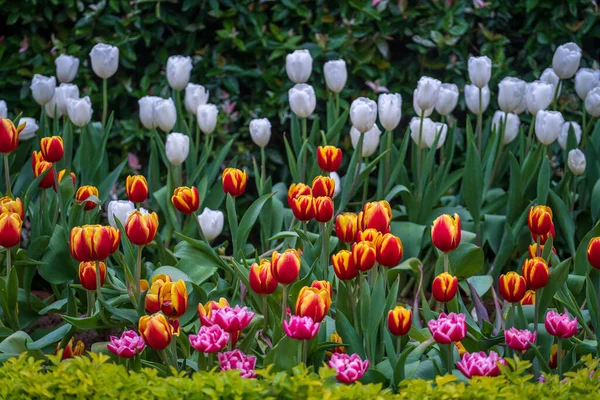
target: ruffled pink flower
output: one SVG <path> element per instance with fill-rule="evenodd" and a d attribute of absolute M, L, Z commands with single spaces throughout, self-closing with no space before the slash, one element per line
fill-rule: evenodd
<path fill-rule="evenodd" d="M 189 340 L 192 347 L 198 351 L 204 353 L 212 353 L 220 351 L 227 345 L 230 335 L 217 325 L 211 326 L 202 326 L 197 335 L 189 335 Z"/>
<path fill-rule="evenodd" d="M 358 354 L 353 354 L 350 356 L 344 353 L 333 353 L 328 363 L 329 367 L 335 369 L 337 373 L 336 378 L 340 383 L 352 383 L 360 379 L 366 372 L 369 366 L 369 360 L 362 360 Z"/>
<path fill-rule="evenodd" d="M 465 321 L 465 314 L 448 313 L 450 314 L 441 313 L 436 320 L 430 320 L 428 323 L 428 327 L 435 341 L 440 344 L 448 344 L 462 340 L 465 338 L 467 331 L 467 325 Z"/>
<path fill-rule="evenodd" d="M 577 326 L 578 322 L 576 316 L 572 321 L 567 314 L 561 314 L 554 311 L 551 311 L 547 313 L 545 320 L 545 327 L 548 333 L 554 336 L 562 338 L 569 338 L 573 336 L 577 331 Z"/>
<path fill-rule="evenodd" d="M 489 357 L 485 352 L 481 351 L 482 352 L 470 353 L 465 353 L 463 356 L 461 361 L 456 363 L 457 368 L 467 377 L 471 378 L 474 376 L 483 376 L 494 377 L 499 375 L 500 371 L 498 364 L 507 365 L 506 361 L 498 356 L 498 354 L 494 351 L 490 351 Z"/>
<path fill-rule="evenodd" d="M 292 316 L 289 322 L 285 320 L 283 322 L 283 328 L 285 332 L 290 338 L 298 340 L 311 340 L 315 336 L 319 329 L 320 324 L 313 321 L 313 319 L 309 317 Z"/>
<path fill-rule="evenodd" d="M 254 315 L 254 313 L 250 311 L 246 307 L 240 308 L 238 305 L 234 308 L 227 306 L 226 307 L 213 310 L 211 317 L 212 322 L 220 327 L 227 332 L 232 333 L 240 331 L 246 328 L 251 321 Z"/>
<path fill-rule="evenodd" d="M 107 344 L 107 348 L 113 353 L 120 357 L 127 358 L 131 358 L 143 351 L 146 345 L 142 337 L 137 334 L 134 330 L 124 331 L 120 338 L 114 336 L 110 336 L 111 343 Z"/>
<path fill-rule="evenodd" d="M 526 350 L 530 348 L 530 343 L 535 343 L 536 339 L 536 333 L 528 330 L 519 330 L 513 327 L 509 329 L 504 332 L 505 340 L 508 347 L 514 350 L 522 351 Z"/>
<path fill-rule="evenodd" d="M 218 354 L 218 358 L 221 371 L 233 370 L 239 370 L 242 378 L 253 378 L 257 376 L 254 370 L 256 362 L 256 356 L 249 356 L 243 353 L 239 349 Z"/>

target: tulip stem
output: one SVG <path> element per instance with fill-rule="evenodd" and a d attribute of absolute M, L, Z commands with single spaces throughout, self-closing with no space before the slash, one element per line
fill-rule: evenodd
<path fill-rule="evenodd" d="M 335 93 L 335 104 L 336 110 L 335 114 L 336 120 L 336 122 L 339 117 L 340 101 L 340 95 L 339 93 Z"/>
<path fill-rule="evenodd" d="M 297 364 L 299 365 L 302 361 L 303 352 L 304 340 L 300 340 L 298 344 L 297 351 Z"/>
<path fill-rule="evenodd" d="M 4 154 L 4 168 L 5 172 L 6 190 L 6 195 L 10 197 L 12 197 L 11 187 L 10 178 L 10 172 L 8 158 L 8 154 Z"/>
<path fill-rule="evenodd" d="M 448 252 L 444 252 L 444 272 L 448 273 L 449 267 L 449 259 Z"/>
<path fill-rule="evenodd" d="M 352 285 L 352 287 L 348 289 L 349 294 L 349 298 L 351 305 L 354 327 L 356 332 L 360 335 L 360 331 L 359 327 L 356 300 L 357 295 L 356 297 L 355 291 L 358 287 L 356 280 L 352 280 L 354 281 L 346 281 L 348 286 Z"/>
<path fill-rule="evenodd" d="M 515 303 L 513 302 L 511 302 L 510 313 L 511 313 L 510 318 L 510 322 L 508 323 L 511 325 L 506 328 L 508 329 L 515 326 L 515 312 L 516 314 Z"/>
<path fill-rule="evenodd" d="M 88 290 L 86 291 L 87 297 L 87 308 L 86 315 L 87 317 L 91 317 L 93 313 L 94 299 L 94 292 L 90 290 Z"/>
<path fill-rule="evenodd" d="M 268 325 L 268 301 L 267 296 L 263 295 L 263 321 L 264 323 L 263 332 L 266 336 L 267 333 Z"/>
<path fill-rule="evenodd" d="M 552 104 L 552 109 L 555 110 L 557 109 L 557 103 L 558 97 L 560 90 L 561 85 L 561 81 L 560 78 L 556 86 L 555 87 Z"/>
<path fill-rule="evenodd" d="M 482 104 L 482 88 L 479 88 L 478 92 L 479 110 L 477 120 L 478 142 L 478 151 L 481 158 L 482 152 L 482 117 L 483 113 Z"/>
<path fill-rule="evenodd" d="M 387 144 L 386 148 L 388 152 L 386 155 L 385 166 L 385 179 L 384 183 L 387 187 L 388 182 L 389 182 L 391 163 L 391 158 L 392 138 L 393 132 L 391 131 L 387 131 L 387 129 L 385 133 L 387 137 Z"/>
<path fill-rule="evenodd" d="M 364 134 L 360 133 L 359 139 L 357 147 L 358 155 L 358 162 L 356 170 L 354 176 L 352 187 L 350 191 L 350 196 L 353 194 L 357 184 L 362 164 L 362 153 L 364 138 Z"/>
<path fill-rule="evenodd" d="M 172 338 L 170 345 L 172 358 L 173 366 L 174 367 L 177 369 L 178 369 L 177 347 L 177 343 L 176 342 L 177 336 L 173 335 Z"/>
<path fill-rule="evenodd" d="M 447 372 L 450 376 L 452 374 L 453 366 L 453 349 L 454 343 L 452 342 L 447 345 L 448 354 L 447 361 Z"/>
<path fill-rule="evenodd" d="M 536 289 L 535 292 L 534 319 L 534 331 L 537 337 L 538 330 L 539 310 L 539 300 L 540 302 L 539 294 L 540 294 L 538 289 Z"/>
<path fill-rule="evenodd" d="M 142 256 L 142 252 L 143 246 L 138 246 L 137 259 L 136 263 L 135 276 L 135 291 L 134 295 L 136 299 L 136 303 L 140 305 L 141 293 L 141 272 Z"/>
<path fill-rule="evenodd" d="M 55 212 L 52 226 L 56 225 L 58 218 L 59 211 L 61 211 L 61 219 L 62 225 L 66 227 L 66 221 L 65 216 L 63 210 L 62 194 L 58 177 L 56 163 L 52 166 L 54 178 L 54 185 L 56 189 L 57 196 L 58 202 Z"/>
<path fill-rule="evenodd" d="M 534 115 L 533 114 L 532 119 L 529 129 L 528 135 L 526 148 L 525 153 L 527 154 L 529 150 L 529 149 L 532 145 L 532 138 L 535 124 L 536 116 Z M 522 164 L 523 161 L 524 160 L 520 160 Z"/>
<path fill-rule="evenodd" d="M 563 375 L 562 374 L 562 339 L 559 335 L 557 338 L 557 362 L 558 368 L 559 380 L 562 380 Z"/>
<path fill-rule="evenodd" d="M 282 315 L 281 319 L 282 323 L 287 319 L 286 317 L 287 297 L 288 285 L 283 285 L 282 300 Z"/>
<path fill-rule="evenodd" d="M 103 79 L 103 107 L 102 122 L 102 126 L 105 131 L 106 129 L 107 109 L 108 108 L 107 103 L 107 79 Z M 107 131 L 103 133 L 107 134 Z"/>
<path fill-rule="evenodd" d="M 362 202 L 363 204 L 366 203 L 368 195 L 369 180 L 369 176 L 367 175 L 363 184 L 363 191 Z M 368 157 L 366 157 L 365 160 L 365 165 L 369 164 L 368 163 Z"/>
<path fill-rule="evenodd" d="M 100 262 L 96 260 L 95 265 L 96 287 L 96 291 L 98 300 L 102 301 L 101 283 L 100 268 Z"/>
<path fill-rule="evenodd" d="M 264 147 L 261 147 L 261 194 L 264 194 L 264 189 L 266 177 L 266 160 Z"/>
<path fill-rule="evenodd" d="M 196 211 L 193 214 L 194 221 L 195 220 L 199 235 L 200 239 L 208 244 L 208 242 L 205 237 Z"/>
<path fill-rule="evenodd" d="M 420 194 L 421 180 L 422 171 L 421 152 L 422 133 L 424 117 L 425 115 L 425 110 L 422 110 L 420 116 L 419 135 L 419 139 L 417 145 L 417 196 L 420 201 L 420 197 L 421 198 Z"/>
<path fill-rule="evenodd" d="M 328 270 L 328 240 L 327 223 L 321 223 L 322 241 L 322 256 L 323 270 L 322 278 L 323 280 L 327 280 Z"/>
<path fill-rule="evenodd" d="M 6 254 L 7 272 L 7 277 L 6 281 L 8 285 L 8 283 L 10 276 L 12 265 L 11 249 L 10 248 L 6 248 Z"/>
<path fill-rule="evenodd" d="M 306 117 L 301 119 L 302 133 L 302 139 L 304 151 L 302 153 L 302 175 L 301 173 L 302 178 L 301 181 L 305 183 L 306 173 L 306 168 L 307 150 L 305 146 L 304 146 L 307 140 L 307 121 Z"/>
<path fill-rule="evenodd" d="M 308 366 L 308 350 L 310 341 L 306 340 L 304 340 L 302 345 L 303 349 L 303 356 L 302 356 L 304 364 L 307 366 Z"/>

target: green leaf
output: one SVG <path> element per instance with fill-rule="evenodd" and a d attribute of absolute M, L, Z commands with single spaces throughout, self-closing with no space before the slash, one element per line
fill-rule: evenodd
<path fill-rule="evenodd" d="M 461 279 L 466 279 L 480 272 L 484 262 L 484 256 L 482 248 L 472 244 L 466 243 L 462 243 L 455 251 L 449 253 L 450 269 L 454 271 L 454 275 Z"/>
<path fill-rule="evenodd" d="M 246 243 L 251 230 L 255 223 L 265 203 L 275 194 L 269 193 L 260 197 L 252 203 L 240 221 L 237 239 L 239 248 L 243 248 Z"/>
<path fill-rule="evenodd" d="M 56 225 L 52 234 L 48 248 L 41 260 L 44 264 L 40 265 L 38 269 L 39 274 L 48 282 L 54 284 L 63 284 L 73 280 L 78 274 L 78 268 L 73 259 L 70 253 L 69 246 L 69 237 L 65 229 L 60 225 Z"/>
<path fill-rule="evenodd" d="M 463 175 L 463 185 L 462 189 L 465 203 L 471 214 L 476 225 L 480 219 L 480 213 L 483 195 L 483 180 L 481 164 L 478 152 L 473 140 L 470 140 L 467 146 L 467 154 L 465 164 L 465 169 Z"/>
<path fill-rule="evenodd" d="M 550 191 L 549 194 L 550 205 L 563 231 L 563 235 L 559 235 L 559 237 L 564 237 L 567 242 L 571 255 L 575 255 L 575 242 L 574 244 L 575 228 L 574 221 L 570 213 L 568 208 L 563 201 L 554 191 Z"/>
<path fill-rule="evenodd" d="M 550 164 L 548 158 L 544 157 L 538 178 L 537 187 L 537 200 L 538 204 L 546 204 L 549 188 L 551 177 L 551 171 Z"/>
<path fill-rule="evenodd" d="M 364 359 L 365 357 L 364 349 L 362 345 L 362 340 L 357 334 L 355 330 L 350 323 L 347 318 L 342 312 L 338 310 L 336 314 L 335 325 L 338 333 L 342 338 L 345 343 L 348 343 L 348 353 L 350 354 L 355 353 L 359 354 L 360 357 Z"/>
<path fill-rule="evenodd" d="M 539 315 L 543 315 L 550 304 L 555 294 L 567 280 L 569 273 L 571 263 L 571 259 L 567 259 L 556 266 L 552 268 L 548 283 L 541 291 L 539 303 Z"/>

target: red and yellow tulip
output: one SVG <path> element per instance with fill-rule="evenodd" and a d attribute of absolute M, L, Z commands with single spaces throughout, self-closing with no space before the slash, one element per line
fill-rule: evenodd
<path fill-rule="evenodd" d="M 513 271 L 506 274 L 502 274 L 499 279 L 499 290 L 502 297 L 508 302 L 513 303 L 520 302 L 523 298 L 527 290 L 526 282 L 524 277 Z"/>
<path fill-rule="evenodd" d="M 351 243 L 355 241 L 358 230 L 358 226 L 357 215 L 353 213 L 345 213 L 337 215 L 335 222 L 335 229 L 336 235 L 341 242 L 347 243 Z"/>
<path fill-rule="evenodd" d="M 93 225 L 85 225 L 72 228 L 70 236 L 70 251 L 73 257 L 79 262 L 94 261 L 101 261 L 107 258 L 116 251 L 119 245 L 120 237 L 120 231 L 111 226 Z"/>
<path fill-rule="evenodd" d="M 292 283 L 298 276 L 301 264 L 301 260 L 298 252 L 294 249 L 289 249 L 282 253 L 275 251 L 273 252 L 271 262 L 271 271 L 273 276 L 277 282 L 286 285 Z"/>
<path fill-rule="evenodd" d="M 293 184 L 289 186 L 287 199 L 289 208 L 293 208 L 292 207 L 293 200 L 303 195 L 312 195 L 312 191 L 310 187 L 303 183 L 296 183 L 298 184 Z"/>
<path fill-rule="evenodd" d="M 403 255 L 403 247 L 400 238 L 390 233 L 386 233 L 386 234 L 378 236 L 375 241 L 376 249 L 376 259 L 379 264 L 386 267 L 393 267 L 398 265 Z"/>
<path fill-rule="evenodd" d="M 522 273 L 528 287 L 534 290 L 540 289 L 546 286 L 549 278 L 549 269 L 547 264 L 543 258 L 539 257 L 533 257 L 535 258 L 526 259 L 522 267 Z"/>
<path fill-rule="evenodd" d="M 315 200 L 312 195 L 302 195 L 292 200 L 291 208 L 294 215 L 296 219 L 306 222 L 309 221 L 315 217 L 316 210 L 315 205 Z"/>
<path fill-rule="evenodd" d="M 179 280 L 176 282 L 171 281 L 169 282 L 165 282 L 160 292 L 161 310 L 169 319 L 176 319 L 182 316 L 186 312 L 188 305 L 188 293 L 184 280 Z"/>
<path fill-rule="evenodd" d="M 342 160 L 342 150 L 334 146 L 328 145 L 326 146 L 319 146 L 317 149 L 317 161 L 319 166 L 321 170 L 328 172 L 332 172 L 336 171 L 340 168 Z"/>
<path fill-rule="evenodd" d="M 335 273 L 339 280 L 349 280 L 354 279 L 358 274 L 360 272 L 356 269 L 351 252 L 347 250 L 342 250 L 337 253 L 331 256 L 332 264 Z"/>
<path fill-rule="evenodd" d="M 0 214 L 9 212 L 13 212 L 19 214 L 21 220 L 24 220 L 25 215 L 23 206 L 22 202 L 20 198 L 13 199 L 13 198 L 9 196 L 5 196 L 0 199 Z"/>
<path fill-rule="evenodd" d="M 146 178 L 142 175 L 129 175 L 126 180 L 126 193 L 129 200 L 134 203 L 140 203 L 145 201 L 148 197 L 149 190 L 148 185 Z"/>
<path fill-rule="evenodd" d="M 437 276 L 433 281 L 432 286 L 432 293 L 435 299 L 440 302 L 448 302 L 452 300 L 455 296 L 458 290 L 458 281 L 457 277 L 453 276 L 446 272 L 443 272 Z"/>
<path fill-rule="evenodd" d="M 334 206 L 333 202 L 331 198 L 326 196 L 322 196 L 314 198 L 314 202 L 315 214 L 314 219 L 318 222 L 324 223 L 330 221 L 334 214 Z"/>
<path fill-rule="evenodd" d="M 322 176 L 316 176 L 312 182 L 312 196 L 317 197 L 324 196 L 332 198 L 334 194 L 335 188 L 335 182 L 332 177 Z"/>
<path fill-rule="evenodd" d="M 534 207 L 531 207 L 528 216 L 528 225 L 530 230 L 533 235 L 545 235 L 549 233 L 553 225 L 553 220 L 552 222 L 553 214 L 551 208 L 547 206 L 543 205 L 539 205 Z"/>
<path fill-rule="evenodd" d="M 158 313 L 150 316 L 142 316 L 139 320 L 138 331 L 148 346 L 156 350 L 164 350 L 171 342 L 173 333 L 173 329 L 163 314 Z"/>
<path fill-rule="evenodd" d="M 371 269 L 375 264 L 376 260 L 376 248 L 375 244 L 370 241 L 362 241 L 353 244 L 352 249 L 352 260 L 355 267 L 357 269 L 360 271 L 367 271 Z"/>
<path fill-rule="evenodd" d="M 443 214 L 434 220 L 431 230 L 431 237 L 433 245 L 442 252 L 450 252 L 455 250 L 459 246 L 461 239 L 461 227 L 460 216 L 455 213 L 453 217 L 448 214 Z"/>
<path fill-rule="evenodd" d="M 81 262 L 79 265 L 79 278 L 80 282 L 84 289 L 94 291 L 97 289 L 96 280 L 96 261 L 91 261 L 89 262 Z M 104 262 L 98 262 L 99 266 L 100 274 L 100 286 L 102 287 L 104 284 L 106 276 L 106 266 Z"/>
<path fill-rule="evenodd" d="M 127 220 L 125 227 L 125 233 L 133 245 L 143 246 L 147 245 L 153 241 L 157 232 L 159 224 L 157 214 L 153 212 L 148 214 L 142 214 L 139 210 L 135 210 L 130 215 Z"/>
<path fill-rule="evenodd" d="M 7 154 L 12 152 L 17 149 L 19 142 L 19 134 L 25 127 L 25 122 L 17 127 L 15 127 L 13 123 L 10 119 L 4 118 L 0 118 L 0 154 Z"/>
<path fill-rule="evenodd" d="M 388 202 L 384 200 L 374 202 L 369 202 L 364 205 L 363 209 L 358 216 L 358 231 L 364 231 L 370 228 L 375 229 L 381 233 L 388 233 L 390 228 L 390 224 L 392 217 L 392 213 L 391 208 Z"/>
<path fill-rule="evenodd" d="M 194 187 L 189 187 L 183 186 L 175 189 L 172 197 L 171 198 L 172 203 L 177 210 L 183 213 L 188 215 L 192 214 L 197 211 L 199 207 L 200 201 L 198 190 Z"/>
<path fill-rule="evenodd" d="M 43 158 L 48 162 L 55 163 L 59 161 L 63 158 L 64 154 L 64 148 L 63 139 L 59 136 L 43 137 L 40 142 L 40 147 Z"/>
<path fill-rule="evenodd" d="M 15 212 L 3 212 L 0 216 L 0 246 L 8 249 L 19 245 L 21 237 L 21 231 L 23 222 L 19 214 Z"/>
<path fill-rule="evenodd" d="M 85 186 L 81 186 L 77 191 L 75 197 L 76 202 L 80 204 L 84 204 L 84 210 L 88 211 L 94 209 L 97 205 L 97 203 L 92 201 L 86 201 L 90 196 L 94 196 L 98 197 L 99 195 L 98 189 L 94 186 L 87 185 Z"/>
<path fill-rule="evenodd" d="M 246 172 L 235 168 L 227 168 L 223 171 L 222 178 L 222 183 L 224 192 L 234 197 L 240 196 L 245 190 L 247 182 L 247 176 Z"/>
<path fill-rule="evenodd" d="M 316 322 L 321 322 L 328 312 L 332 302 L 331 297 L 326 288 L 317 289 L 319 288 L 305 286 L 301 289 L 296 302 L 295 314 L 302 317 L 309 317 Z"/>
<path fill-rule="evenodd" d="M 273 276 L 271 269 L 271 262 L 268 260 L 261 260 L 260 263 L 253 263 L 250 268 L 249 275 L 249 281 L 251 289 L 257 294 L 264 295 L 272 294 L 277 288 L 278 282 Z"/>
<path fill-rule="evenodd" d="M 403 336 L 407 335 L 411 328 L 412 324 L 412 311 L 405 308 L 401 306 L 397 306 L 388 312 L 388 328 L 393 335 L 398 336 Z"/>

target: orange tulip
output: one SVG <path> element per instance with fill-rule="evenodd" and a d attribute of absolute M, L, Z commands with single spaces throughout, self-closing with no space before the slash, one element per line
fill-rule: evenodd
<path fill-rule="evenodd" d="M 39 184 L 39 188 L 47 189 L 54 186 L 54 176 L 52 170 L 53 164 L 45 160 L 44 159 L 41 152 L 35 151 L 32 154 L 32 169 L 34 174 L 34 178 L 36 178 L 46 171 L 49 171 L 42 180 Z"/>
<path fill-rule="evenodd" d="M 587 255 L 588 261 L 592 267 L 600 270 L 600 237 L 595 237 L 590 240 L 587 249 Z"/>
<path fill-rule="evenodd" d="M 292 204 L 291 208 L 294 215 L 297 219 L 304 222 L 309 221 L 315 217 L 315 211 L 316 213 L 314 198 L 310 195 L 302 195 L 292 200 Z"/>
<path fill-rule="evenodd" d="M 400 238 L 390 233 L 378 236 L 375 243 L 376 247 L 376 259 L 379 264 L 386 267 L 393 267 L 398 265 L 403 255 L 403 247 Z"/>
<path fill-rule="evenodd" d="M 145 298 L 145 308 L 146 312 L 151 313 L 155 313 L 161 310 L 162 304 L 162 295 L 161 295 L 163 286 L 168 282 L 172 282 L 171 278 L 165 274 L 158 274 L 152 278 L 152 284 Z M 143 286 L 147 286 L 147 281 L 145 285 L 140 285 L 142 290 L 148 290 Z"/>
<path fill-rule="evenodd" d="M 63 139 L 59 136 L 43 137 L 40 142 L 40 147 L 43 158 L 48 162 L 55 163 L 59 161 L 63 158 L 64 154 L 64 148 Z"/>
<path fill-rule="evenodd" d="M 334 146 L 326 145 L 328 146 L 319 146 L 317 149 L 317 161 L 319 166 L 321 170 L 328 172 L 332 172 L 336 171 L 340 168 L 342 160 L 342 150 Z"/>
<path fill-rule="evenodd" d="M 172 331 L 173 329 L 163 314 L 155 314 L 150 316 L 142 316 L 139 320 L 138 330 L 147 345 L 152 348 L 158 350 L 164 350 L 171 342 L 173 332 Z"/>
<path fill-rule="evenodd" d="M 336 275 L 340 280 L 350 280 L 356 277 L 359 272 L 356 268 L 353 261 L 352 253 L 347 250 L 342 250 L 335 254 L 331 255 L 332 264 L 333 268 Z"/>
<path fill-rule="evenodd" d="M 282 253 L 275 251 L 273 252 L 271 262 L 271 271 L 273 276 L 277 282 L 286 285 L 292 283 L 298 276 L 301 265 L 301 260 L 298 252 L 294 249 L 289 249 Z"/>
<path fill-rule="evenodd" d="M 320 290 L 323 289 L 327 290 L 328 293 L 331 298 L 333 296 L 331 283 L 325 280 L 314 280 L 311 285 L 312 288 L 315 288 Z"/>
<path fill-rule="evenodd" d="M 63 350 L 62 348 L 62 353 L 61 360 L 64 360 L 77 357 L 83 355 L 85 350 L 85 346 L 83 342 L 78 340 L 74 346 L 74 338 L 71 338 L 67 344 Z M 58 354 L 60 350 L 60 341 L 57 345 L 55 354 Z"/>
<path fill-rule="evenodd" d="M 528 287 L 534 290 L 540 289 L 546 286 L 549 278 L 549 271 L 548 266 L 543 258 L 539 257 L 535 257 L 530 259 L 526 259 L 523 264 L 522 269 L 523 276 L 526 282 Z"/>
<path fill-rule="evenodd" d="M 316 322 L 321 322 L 325 317 L 332 303 L 331 297 L 326 289 L 319 289 L 306 286 L 301 289 L 296 302 L 295 314 L 301 317 L 309 317 Z"/>
<path fill-rule="evenodd" d="M 67 172 L 67 171 L 68 170 L 64 169 L 60 171 L 59 171 L 57 175 L 59 186 L 61 183 L 63 178 Z M 72 172 L 70 172 L 70 174 L 73 186 L 74 188 L 76 185 L 76 177 L 74 173 Z M 56 184 L 54 184 L 54 188 L 56 191 Z"/>
<path fill-rule="evenodd" d="M 361 241 L 353 244 L 352 249 L 352 258 L 354 266 L 360 271 L 367 271 L 371 269 L 375 264 L 376 260 L 376 248 L 375 244 L 369 241 Z"/>
<path fill-rule="evenodd" d="M 94 196 L 98 197 L 99 195 L 98 189 L 96 187 L 87 185 L 88 186 L 83 186 L 78 189 L 75 196 L 75 199 L 77 203 L 81 204 L 85 203 L 84 210 L 88 211 L 94 209 L 97 205 L 97 203 L 93 201 L 86 201 L 90 196 Z"/>
<path fill-rule="evenodd" d="M 182 186 L 184 187 L 179 187 L 174 190 L 174 194 L 171 198 L 172 203 L 177 210 L 183 213 L 188 215 L 192 214 L 197 211 L 199 207 L 200 201 L 198 190 L 194 186 L 190 187 Z"/>
<path fill-rule="evenodd" d="M 202 325 L 210 326 L 212 323 L 211 319 L 212 317 L 212 311 L 219 308 L 223 308 L 230 305 L 225 298 L 221 297 L 218 302 L 216 301 L 209 301 L 204 305 L 200 303 L 198 306 L 198 312 Z"/>
<path fill-rule="evenodd" d="M 433 245 L 441 251 L 444 252 L 450 252 L 455 250 L 459 246 L 461 239 L 461 229 L 460 216 L 456 213 L 453 217 L 448 214 L 443 214 L 434 220 L 431 230 L 431 236 Z"/>
<path fill-rule="evenodd" d="M 335 229 L 336 235 L 341 242 L 347 243 L 351 243 L 356 240 L 357 230 L 358 230 L 357 215 L 353 213 L 345 213 L 337 215 L 335 222 Z"/>
<path fill-rule="evenodd" d="M 222 183 L 224 192 L 229 194 L 234 197 L 240 196 L 245 190 L 247 182 L 247 176 L 246 172 L 235 168 L 227 168 L 223 171 L 222 178 Z"/>
<path fill-rule="evenodd" d="M 363 210 L 358 216 L 358 230 L 361 231 L 371 228 L 375 229 L 382 233 L 388 233 L 390 228 L 390 224 L 392 217 L 392 213 L 391 208 L 388 202 L 384 200 L 374 202 L 369 202 L 364 205 Z"/>
<path fill-rule="evenodd" d="M 403 336 L 407 335 L 411 328 L 412 324 L 412 311 L 405 308 L 401 306 L 396 306 L 393 310 L 388 311 L 388 328 L 393 335 L 398 336 Z"/>
<path fill-rule="evenodd" d="M 455 341 L 457 342 L 454 342 L 455 347 L 457 350 L 459 354 L 459 357 L 463 358 L 462 357 L 467 351 L 463 344 L 459 341 Z"/>
<path fill-rule="evenodd" d="M 188 305 L 188 293 L 184 280 L 179 280 L 176 282 L 167 282 L 162 286 L 161 295 L 161 310 L 169 319 L 176 319 L 182 316 L 186 312 Z"/>
<path fill-rule="evenodd" d="M 379 230 L 373 228 L 369 228 L 364 231 L 359 231 L 357 236 L 356 241 L 364 241 L 362 240 L 370 241 L 376 244 L 376 243 L 380 236 L 382 236 L 382 233 L 378 231 Z"/>
<path fill-rule="evenodd" d="M 315 215 L 314 219 L 318 222 L 324 223 L 329 221 L 332 219 L 334 212 L 334 205 L 331 197 L 321 196 L 314 198 Z"/>
<path fill-rule="evenodd" d="M 278 283 L 273 276 L 271 269 L 271 262 L 268 260 L 261 260 L 260 263 L 253 263 L 250 268 L 249 275 L 249 281 L 251 289 L 257 294 L 264 295 L 272 294 L 277 288 Z"/>
<path fill-rule="evenodd" d="M 536 295 L 534 290 L 527 290 L 525 293 L 524 297 L 520 300 L 521 305 L 534 305 L 535 303 Z"/>
<path fill-rule="evenodd" d="M 107 258 L 117 250 L 120 240 L 120 231 L 111 226 L 93 225 L 85 225 L 72 228 L 70 236 L 70 250 L 73 257 L 79 262 L 92 261 L 101 261 Z"/>
<path fill-rule="evenodd" d="M 327 350 L 326 351 L 326 357 L 330 359 L 333 354 L 334 353 L 346 353 L 345 347 L 343 346 L 339 346 L 332 349 L 331 348 Z M 335 332 L 330 335 L 330 342 L 335 343 L 343 344 L 343 340 L 341 336 Z"/>
<path fill-rule="evenodd" d="M 547 206 L 541 205 L 537 205 L 539 206 L 531 207 L 528 216 L 528 225 L 530 230 L 532 234 L 537 235 L 545 235 L 549 233 L 553 224 L 552 220 L 553 216 L 552 210 Z"/>
<path fill-rule="evenodd" d="M 9 196 L 5 196 L 0 199 L 0 214 L 8 212 L 13 212 L 19 214 L 21 220 L 24 220 L 25 216 L 24 210 L 22 202 L 20 198 L 13 199 Z"/>
<path fill-rule="evenodd" d="M 312 191 L 310 187 L 303 183 L 297 183 L 299 184 L 294 184 L 290 185 L 288 192 L 288 198 L 287 196 L 288 205 L 291 209 L 292 207 L 293 200 L 303 195 L 312 195 Z"/>
<path fill-rule="evenodd" d="M 135 210 L 130 215 L 127 220 L 125 227 L 125 232 L 131 243 L 139 246 L 143 246 L 147 245 L 153 241 L 157 232 L 159 224 L 157 214 L 153 212 L 148 214 L 142 214 L 139 210 Z"/>
<path fill-rule="evenodd" d="M 437 276 L 434 280 L 432 284 L 432 293 L 435 299 L 440 302 L 448 302 L 452 300 L 455 296 L 458 290 L 458 279 L 445 271 Z"/>
<path fill-rule="evenodd" d="M 511 271 L 506 274 L 502 274 L 499 279 L 499 287 L 500 293 L 505 300 L 511 303 L 515 303 L 521 301 L 525 295 L 527 289 L 525 279 L 517 273 Z"/>
<path fill-rule="evenodd" d="M 0 215 L 0 246 L 8 249 L 13 247 L 19 245 L 21 236 L 22 221 L 18 213 L 14 212 L 5 212 Z"/>
<path fill-rule="evenodd" d="M 126 180 L 126 193 L 128 198 L 131 202 L 138 203 L 144 202 L 148 197 L 149 190 L 148 185 L 146 178 L 142 175 L 129 175 Z"/>
<path fill-rule="evenodd" d="M 335 182 L 332 177 L 320 176 L 316 176 L 312 182 L 312 195 L 315 197 L 325 196 L 328 197 L 333 198 L 334 193 L 335 189 Z"/>
<path fill-rule="evenodd" d="M 90 262 L 81 262 L 79 265 L 79 278 L 80 282 L 84 289 L 94 291 L 97 289 L 96 280 L 96 264 L 95 260 Z M 100 286 L 102 287 L 104 284 L 106 276 L 106 266 L 104 262 L 99 262 L 100 272 Z"/>
<path fill-rule="evenodd" d="M 12 121 L 6 118 L 0 118 L 0 153 L 5 154 L 11 153 L 17 149 L 19 142 L 19 134 L 25 127 L 25 123 L 21 124 L 16 129 Z"/>

